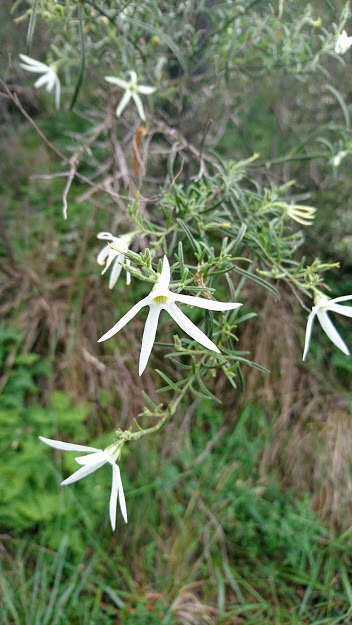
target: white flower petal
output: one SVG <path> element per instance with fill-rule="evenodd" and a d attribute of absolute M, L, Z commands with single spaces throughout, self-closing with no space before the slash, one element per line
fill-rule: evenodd
<path fill-rule="evenodd" d="M 127 523 L 128 521 L 127 516 L 127 512 L 125 499 L 122 481 L 121 479 L 120 470 L 118 466 L 117 465 L 118 473 L 118 485 L 119 499 L 120 509 L 125 522 Z"/>
<path fill-rule="evenodd" d="M 165 254 L 163 258 L 162 270 L 159 279 L 157 283 L 158 289 L 163 290 L 167 290 L 168 289 L 171 277 L 170 272 L 170 267 L 168 259 Z"/>
<path fill-rule="evenodd" d="M 136 105 L 138 112 L 139 115 L 142 120 L 145 121 L 145 115 L 142 101 L 141 99 L 136 92 L 132 92 L 132 97 Z"/>
<path fill-rule="evenodd" d="M 99 239 L 113 241 L 115 237 L 110 233 L 108 232 L 101 232 L 97 234 L 97 238 Z"/>
<path fill-rule="evenodd" d="M 105 245 L 99 253 L 97 257 L 97 261 L 99 265 L 104 265 L 107 257 L 110 253 L 110 249 L 109 245 Z"/>
<path fill-rule="evenodd" d="M 119 117 L 122 113 L 125 108 L 129 102 L 131 98 L 131 92 L 127 91 L 126 91 L 123 96 L 116 110 L 116 116 Z"/>
<path fill-rule="evenodd" d="M 61 87 L 60 81 L 56 75 L 55 86 L 55 100 L 56 108 L 59 109 L 60 105 Z"/>
<path fill-rule="evenodd" d="M 82 465 L 95 464 L 104 458 L 106 463 L 110 460 L 105 451 L 99 450 L 97 452 L 89 454 L 82 456 L 76 457 L 75 460 L 77 463 Z"/>
<path fill-rule="evenodd" d="M 309 315 L 308 317 L 305 336 L 305 340 L 304 351 L 302 360 L 304 361 L 306 358 L 309 348 L 312 330 L 313 323 L 316 313 L 315 311 L 312 311 Z"/>
<path fill-rule="evenodd" d="M 220 351 L 216 345 L 178 308 L 175 303 L 168 303 L 164 305 L 165 309 L 180 327 L 186 333 L 199 343 L 208 349 L 220 353 Z"/>
<path fill-rule="evenodd" d="M 143 94 L 151 94 L 156 91 L 156 87 L 138 85 L 137 88 L 137 92 Z"/>
<path fill-rule="evenodd" d="M 45 74 L 43 75 L 37 79 L 34 85 L 35 88 L 39 88 L 46 84 L 48 81 L 48 74 Z"/>
<path fill-rule="evenodd" d="M 61 486 L 69 485 L 81 479 L 94 472 L 106 463 L 106 458 L 102 458 L 99 462 L 85 465 L 79 469 L 68 478 L 61 482 Z"/>
<path fill-rule="evenodd" d="M 112 289 L 116 283 L 120 275 L 122 269 L 122 265 L 119 263 L 124 260 L 123 259 L 123 255 L 119 254 L 116 258 L 111 271 L 109 281 L 109 288 Z"/>
<path fill-rule="evenodd" d="M 135 71 L 131 70 L 127 73 L 129 73 L 131 78 L 131 83 L 134 85 L 136 85 L 137 81 L 137 75 Z"/>
<path fill-rule="evenodd" d="M 115 325 L 97 341 L 100 342 L 107 340 L 113 336 L 123 328 L 139 311 L 142 307 L 149 303 L 150 299 L 151 298 L 147 297 L 141 300 L 130 309 Z"/>
<path fill-rule="evenodd" d="M 154 343 L 157 327 L 159 316 L 161 311 L 161 307 L 157 305 L 153 304 L 150 307 L 150 308 L 146 322 L 144 328 L 139 363 L 139 375 L 143 375 L 142 374 L 146 366 Z"/>
<path fill-rule="evenodd" d="M 335 52 L 338 54 L 343 54 L 349 49 L 352 44 L 352 37 L 348 37 L 346 30 L 343 30 L 338 37 L 338 38 L 335 45 Z"/>
<path fill-rule="evenodd" d="M 119 470 L 116 464 L 112 462 L 112 483 L 110 499 L 109 506 L 109 512 L 111 525 L 113 532 L 116 527 L 116 510 L 117 506 L 118 488 L 118 484 Z"/>
<path fill-rule="evenodd" d="M 117 77 L 109 76 L 104 76 L 105 80 L 111 84 L 112 84 L 116 85 L 125 90 L 126 90 L 129 88 L 129 84 L 125 81 Z"/>
<path fill-rule="evenodd" d="M 39 439 L 44 443 L 56 449 L 67 451 L 98 452 L 102 450 L 87 446 L 74 444 L 56 440 L 54 439 L 50 439 L 40 436 L 39 435 Z"/>
<path fill-rule="evenodd" d="M 112 250 L 108 245 L 108 252 L 107 259 L 105 263 L 105 265 L 101 273 L 102 273 L 102 275 L 106 273 L 106 272 L 109 268 L 111 264 L 116 257 L 116 255 L 117 253 Z"/>
<path fill-rule="evenodd" d="M 27 55 L 20 53 L 19 56 L 21 59 L 23 61 L 28 64 L 35 66 L 40 66 L 45 69 L 48 69 L 48 66 L 42 62 L 39 61 Z"/>
<path fill-rule="evenodd" d="M 342 296 L 329 300 L 329 305 L 332 304 L 339 303 L 337 302 L 347 301 L 352 299 L 352 295 L 348 295 L 346 296 Z"/>
<path fill-rule="evenodd" d="M 56 80 L 56 74 L 53 72 L 48 72 L 46 76 L 47 76 L 47 85 L 46 89 L 49 93 L 52 90 L 55 84 Z"/>
<path fill-rule="evenodd" d="M 238 308 L 243 305 L 240 303 L 231 303 L 221 302 L 204 298 L 193 296 L 178 294 L 174 295 L 175 300 L 188 305 L 195 306 L 205 309 L 217 311 L 225 311 L 234 309 Z"/>
<path fill-rule="evenodd" d="M 317 313 L 318 318 L 321 325 L 328 337 L 341 351 L 347 355 L 350 353 L 348 348 L 339 334 L 332 323 L 326 311 L 322 310 L 318 310 Z"/>
<path fill-rule="evenodd" d="M 126 284 L 129 285 L 130 285 L 131 281 L 131 276 L 130 272 L 126 271 Z M 125 263 L 128 267 L 131 263 L 131 262 L 129 258 L 125 258 Z"/>
<path fill-rule="evenodd" d="M 339 304 L 335 304 L 330 302 L 329 305 L 329 311 L 332 311 L 336 313 L 341 314 L 348 317 L 352 317 L 352 307 L 350 306 L 344 306 Z"/>
<path fill-rule="evenodd" d="M 36 65 L 29 65 L 25 63 L 19 63 L 20 67 L 21 67 L 27 71 L 35 73 L 46 73 L 48 68 L 40 67 Z"/>
<path fill-rule="evenodd" d="M 50 69 L 49 66 L 26 55 L 20 53 L 20 57 L 24 63 L 20 63 L 20 66 L 29 71 L 37 73 L 41 73 L 46 72 Z"/>
<path fill-rule="evenodd" d="M 47 70 L 31 66 L 25 65 L 27 64 L 20 63 L 19 65 L 25 70 L 34 73 L 46 73 Z"/>

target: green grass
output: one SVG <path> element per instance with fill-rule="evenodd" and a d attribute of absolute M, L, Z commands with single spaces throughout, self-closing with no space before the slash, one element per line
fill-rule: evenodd
<path fill-rule="evenodd" d="M 255 405 L 244 409 L 232 430 L 220 411 L 203 404 L 195 413 L 190 427 L 185 430 L 184 446 L 175 445 L 175 432 L 166 432 L 159 449 L 154 439 L 129 450 L 121 464 L 129 515 L 129 524 L 125 526 L 120 517 L 116 534 L 112 535 L 108 523 L 109 475 L 104 476 L 102 471 L 67 489 L 64 499 L 51 485 L 51 492 L 61 516 L 59 522 L 55 515 L 13 539 L 6 533 L 3 549 L 1 583 L 3 598 L 0 615 L 3 625 L 112 624 L 138 624 L 216 623 L 229 625 L 239 619 L 247 623 L 313 623 L 352 623 L 352 603 L 350 541 L 352 530 L 335 537 L 325 528 L 311 508 L 309 497 L 298 499 L 293 492 L 284 492 L 270 475 L 263 478 L 260 471 L 260 462 L 264 446 L 271 436 L 271 427 L 262 409 Z M 45 486 L 37 493 L 31 483 L 33 497 L 46 500 Z M 160 466 L 162 447 L 168 452 L 169 464 Z M 46 461 L 56 475 L 54 458 L 49 454 Z M 216 433 L 220 428 L 223 436 L 217 440 Z M 57 549 L 47 548 L 56 541 Z M 205 447 L 210 439 L 214 447 Z"/>

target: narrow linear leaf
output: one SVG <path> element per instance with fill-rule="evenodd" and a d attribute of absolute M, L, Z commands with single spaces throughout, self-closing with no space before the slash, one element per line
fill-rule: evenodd
<path fill-rule="evenodd" d="M 39 0 L 33 0 L 33 1 L 28 29 L 27 34 L 27 47 L 29 50 L 32 44 L 36 24 Z"/>
<path fill-rule="evenodd" d="M 220 399 L 207 388 L 202 379 L 200 373 L 197 376 L 197 380 L 200 388 L 203 393 L 210 399 L 214 401 L 219 404 L 223 403 Z"/>
<path fill-rule="evenodd" d="M 275 297 L 279 299 L 279 293 L 277 289 L 272 285 L 263 279 L 258 276 L 236 266 L 237 267 L 233 267 L 233 270 L 243 276 L 251 280 L 266 289 L 271 292 L 275 295 Z"/>
<path fill-rule="evenodd" d="M 193 236 L 188 226 L 189 225 L 186 225 L 184 221 L 180 219 L 177 219 L 177 223 L 178 223 L 185 233 L 190 242 L 193 249 L 195 253 L 200 253 L 200 247 L 198 243 Z"/>
<path fill-rule="evenodd" d="M 327 84 L 326 87 L 335 97 L 339 104 L 342 110 L 345 119 L 346 129 L 350 129 L 350 117 L 348 109 L 345 102 L 342 97 L 338 90 L 337 90 L 332 86 L 329 84 Z"/>
<path fill-rule="evenodd" d="M 128 20 L 130 23 L 153 35 L 158 36 L 170 49 L 172 51 L 179 62 L 185 73 L 187 72 L 186 62 L 178 47 L 170 37 L 163 32 L 156 28 L 135 18 L 129 17 Z"/>
<path fill-rule="evenodd" d="M 84 27 L 82 9 L 83 8 L 79 7 L 79 26 L 80 46 L 81 58 L 79 74 L 70 106 L 71 111 L 72 110 L 77 100 L 83 81 L 85 69 L 86 55 L 85 50 Z"/>
<path fill-rule="evenodd" d="M 159 375 L 167 384 L 167 385 L 175 391 L 178 392 L 180 392 L 180 390 L 178 386 L 164 373 L 158 369 L 156 369 L 156 371 Z"/>

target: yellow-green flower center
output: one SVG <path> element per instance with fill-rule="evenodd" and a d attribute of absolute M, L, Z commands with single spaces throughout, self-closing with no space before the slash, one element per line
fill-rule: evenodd
<path fill-rule="evenodd" d="M 136 89 L 135 85 L 133 84 L 132 83 L 129 87 L 129 90 L 132 92 L 134 92 Z"/>
<path fill-rule="evenodd" d="M 153 301 L 157 304 L 163 304 L 167 302 L 169 297 L 161 295 L 153 298 Z"/>

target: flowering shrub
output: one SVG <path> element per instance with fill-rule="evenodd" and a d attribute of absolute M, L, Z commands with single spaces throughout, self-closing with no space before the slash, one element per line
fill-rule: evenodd
<path fill-rule="evenodd" d="M 84 186 L 79 202 L 91 201 L 106 212 L 106 227 L 97 237 L 108 242 L 96 257 L 104 272 L 111 267 L 109 288 L 123 291 L 125 285 L 117 281 L 122 268 L 132 282 L 133 306 L 106 334 L 89 338 L 100 342 L 115 337 L 147 305 L 149 310 L 141 342 L 139 374 L 153 364 L 152 347 L 164 335 L 153 351 L 162 351 L 167 364 L 156 371 L 154 392 L 144 393 L 145 409 L 138 415 L 131 415 L 131 427 L 115 430 L 111 444 L 103 450 L 41 437 L 43 442 L 58 449 L 93 452 L 75 460 L 84 466 L 62 484 L 70 484 L 107 463 L 112 464 L 113 476 L 110 504 L 110 523 L 115 529 L 117 497 L 125 520 L 127 516 L 119 467 L 123 447 L 159 430 L 180 410 L 185 410 L 191 398 L 220 401 L 214 392 L 213 379 L 222 375 L 235 393 L 243 383 L 243 367 L 265 368 L 251 361 L 241 344 L 242 329 L 256 313 L 247 306 L 248 294 L 253 286 L 278 297 L 281 286 L 291 289 L 304 309 L 309 310 L 311 297 L 315 304 L 308 318 L 304 359 L 308 349 L 315 314 L 331 341 L 347 355 L 348 349 L 330 321 L 326 311 L 334 311 L 350 317 L 350 308 L 336 303 L 352 298 L 346 294 L 330 300 L 324 293 L 324 273 L 338 264 L 316 258 L 310 264 L 299 254 L 305 240 L 304 227 L 313 227 L 316 208 L 308 204 L 309 193 L 302 193 L 292 178 L 278 181 L 270 169 L 276 161 L 259 154 L 257 145 L 241 143 L 241 118 L 246 110 L 248 96 L 262 80 L 267 86 L 279 67 L 286 79 L 294 78 L 303 91 L 317 74 L 329 80 L 329 63 L 343 63 L 351 44 L 345 28 L 348 17 L 347 4 L 336 23 L 325 27 L 306 3 L 294 3 L 289 19 L 282 20 L 283 3 L 279 3 L 277 15 L 262 6 L 253 14 L 247 1 L 208 4 L 190 0 L 178 3 L 124 3 L 44 0 L 32 3 L 16 22 L 28 21 L 27 54 L 22 53 L 18 69 L 43 74 L 33 85 L 55 91 L 55 100 L 63 120 L 71 108 L 88 123 L 85 132 L 75 134 L 71 155 L 54 146 L 33 122 L 38 132 L 63 165 L 54 175 L 64 178 L 62 193 L 63 219 L 71 219 L 70 196 L 75 180 Z M 350 147 L 339 145 L 348 134 L 337 130 L 332 140 L 323 142 L 325 163 L 336 168 Z M 29 55 L 40 25 L 46 27 L 51 43 L 45 60 L 37 60 Z M 349 112 L 338 90 L 328 83 L 328 91 L 337 100 L 345 119 L 345 130 L 349 127 Z M 5 85 L 6 96 L 29 118 L 16 93 Z M 148 286 L 139 302 L 134 290 L 146 282 Z M 296 145 L 282 158 L 288 162 L 301 149 Z M 165 309 L 179 327 L 165 326 Z M 166 393 L 167 401 L 156 403 L 156 393 Z M 234 146 L 227 138 L 234 135 Z"/>

